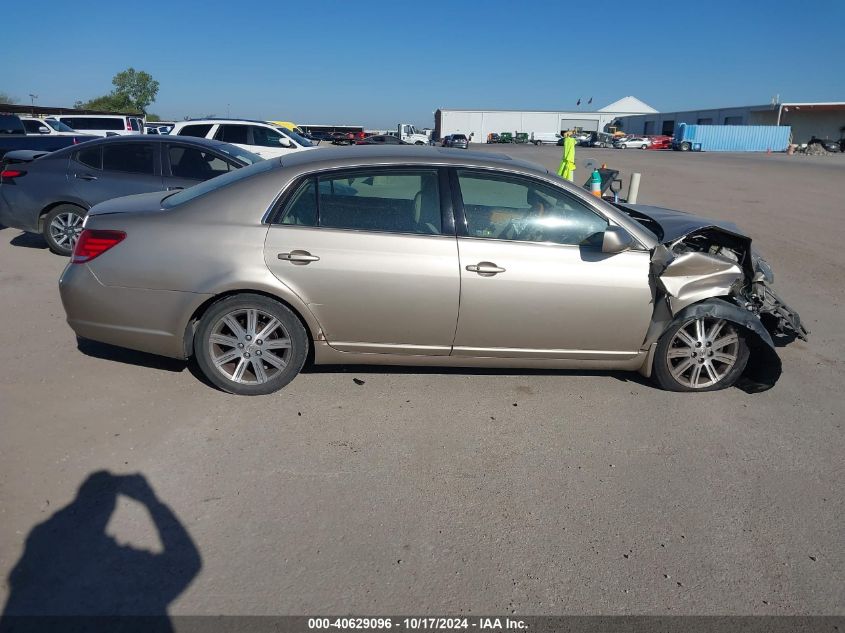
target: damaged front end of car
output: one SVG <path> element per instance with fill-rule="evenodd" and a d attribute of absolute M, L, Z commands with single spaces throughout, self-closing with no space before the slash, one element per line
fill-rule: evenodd
<path fill-rule="evenodd" d="M 741 234 L 734 226 L 664 209 L 626 205 L 622 210 L 652 230 L 659 229 L 659 242 L 652 252 L 651 269 L 655 308 L 652 324 L 645 341 L 646 347 L 652 349 L 661 335 L 674 320 L 707 317 L 726 320 L 743 327 L 751 354 L 744 373 L 737 385 L 749 392 L 763 391 L 773 386 L 781 374 L 781 362 L 775 348 L 775 339 L 782 345 L 798 338 L 806 340 L 809 333 L 797 313 L 777 296 L 772 288 L 773 274 L 768 264 L 751 246 L 751 239 Z M 648 362 L 643 373 L 650 373 L 651 368 Z"/>

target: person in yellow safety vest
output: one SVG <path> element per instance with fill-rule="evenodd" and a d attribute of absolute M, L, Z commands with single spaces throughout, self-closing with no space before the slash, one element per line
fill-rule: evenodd
<path fill-rule="evenodd" d="M 561 162 L 557 174 L 567 180 L 573 181 L 574 177 L 574 171 L 576 167 L 575 158 L 575 149 L 576 143 L 571 130 L 567 130 L 564 134 L 563 145 L 563 153 Z"/>

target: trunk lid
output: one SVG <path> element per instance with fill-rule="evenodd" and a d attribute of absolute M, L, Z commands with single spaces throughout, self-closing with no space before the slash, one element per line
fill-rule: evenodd
<path fill-rule="evenodd" d="M 94 216 L 125 213 L 140 213 L 159 212 L 163 210 L 162 202 L 166 197 L 177 192 L 174 191 L 159 191 L 157 192 L 145 193 L 132 195 L 111 199 L 97 204 L 90 209 L 88 213 L 89 216 Z"/>

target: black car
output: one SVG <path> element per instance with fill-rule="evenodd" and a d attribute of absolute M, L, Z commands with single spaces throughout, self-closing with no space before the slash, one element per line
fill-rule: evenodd
<path fill-rule="evenodd" d="M 103 201 L 127 195 L 185 188 L 261 160 L 259 156 L 239 147 L 218 141 L 182 136 L 133 135 L 102 138 L 45 154 L 34 152 L 13 152 L 7 159 L 0 180 L 0 224 L 43 235 L 50 249 L 57 254 L 70 255 L 81 230 L 84 218 L 91 207 Z"/>
<path fill-rule="evenodd" d="M 411 144 L 391 135 L 373 135 L 357 141 L 357 145 L 407 145 Z"/>
<path fill-rule="evenodd" d="M 318 130 L 309 132 L 304 136 L 310 140 L 319 142 L 323 141 L 327 141 L 331 142 L 333 139 L 333 134 L 327 131 Z"/>

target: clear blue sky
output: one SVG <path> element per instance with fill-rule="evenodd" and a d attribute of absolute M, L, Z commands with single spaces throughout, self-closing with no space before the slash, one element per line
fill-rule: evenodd
<path fill-rule="evenodd" d="M 223 2 L 183 3 L 174 1 L 58 3 L 52 0 L 34 5 L 12 4 L 3 11 L 0 89 L 26 103 L 33 92 L 41 105 L 67 106 L 111 91 L 111 76 L 130 66 L 150 72 L 161 84 L 158 98 L 149 110 L 166 119 L 213 114 L 253 118 L 293 120 L 298 123 L 347 123 L 390 128 L 400 121 L 431 126 L 436 108 L 567 109 L 593 96 L 592 109 L 632 94 L 661 111 L 765 103 L 779 92 L 782 101 L 845 101 L 845 50 L 838 35 L 845 23 L 844 0 L 815 0 L 803 3 L 783 0 L 592 2 L 489 0 L 381 1 Z"/>

